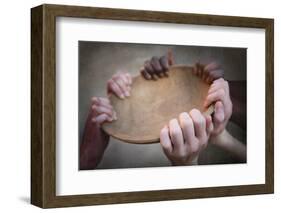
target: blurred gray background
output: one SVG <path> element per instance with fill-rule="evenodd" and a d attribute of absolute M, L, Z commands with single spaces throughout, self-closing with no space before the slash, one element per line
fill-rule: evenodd
<path fill-rule="evenodd" d="M 115 73 L 120 70 L 128 71 L 133 75 L 137 75 L 145 60 L 149 59 L 153 56 L 163 56 L 168 50 L 172 50 L 176 63 L 191 65 L 198 61 L 206 62 L 214 60 L 220 63 L 224 69 L 225 73 L 225 79 L 230 80 L 246 80 L 246 54 L 247 50 L 243 48 L 199 47 L 201 46 L 184 46 L 148 44 L 115 43 L 105 42 L 97 42 L 79 41 L 79 139 L 80 143 L 84 126 L 91 102 L 91 97 L 96 96 L 106 96 L 106 82 Z M 165 156 L 159 143 L 155 144 L 143 145 L 130 144 L 111 138 L 102 160 L 97 169 L 122 168 L 155 167 L 164 166 L 168 166 L 171 164 Z M 199 164 L 214 164 L 237 163 L 231 156 L 211 145 L 200 155 Z M 227 128 L 233 136 L 245 143 L 246 143 L 246 132 L 233 123 L 229 122 Z"/>

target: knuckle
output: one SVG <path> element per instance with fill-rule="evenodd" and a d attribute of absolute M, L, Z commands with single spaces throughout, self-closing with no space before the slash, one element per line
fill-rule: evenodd
<path fill-rule="evenodd" d="M 110 87 L 113 83 L 113 80 L 111 79 L 110 78 L 107 82 L 107 83 Z"/>
<path fill-rule="evenodd" d="M 190 155 L 196 155 L 198 150 L 196 149 L 198 148 L 192 148 L 194 147 L 190 148 L 190 153 L 189 151 Z"/>
<path fill-rule="evenodd" d="M 197 109 L 192 109 L 190 112 L 190 114 L 192 117 L 193 122 L 196 124 L 201 124 L 205 122 L 205 120 L 203 116 L 199 110 Z"/>
<path fill-rule="evenodd" d="M 195 125 L 199 126 L 203 126 L 205 123 L 204 119 L 200 117 L 197 118 L 199 119 L 194 120 Z"/>
<path fill-rule="evenodd" d="M 119 74 L 112 77 L 113 82 L 114 81 L 116 81 L 122 78 L 123 77 Z"/>
<path fill-rule="evenodd" d="M 158 73 L 162 72 L 162 68 L 160 66 L 156 66 L 155 69 L 157 73 Z"/>
<path fill-rule="evenodd" d="M 201 145 L 204 149 L 207 145 L 207 140 L 203 140 L 201 143 Z"/>
<path fill-rule="evenodd" d="M 197 115 L 201 112 L 197 109 L 192 109 L 190 112 L 190 114 L 194 116 L 195 115 Z"/>
<path fill-rule="evenodd" d="M 151 61 L 155 61 L 159 60 L 159 58 L 155 56 L 154 55 L 151 59 Z"/>
<path fill-rule="evenodd" d="M 187 112 L 183 112 L 181 113 L 180 114 L 180 118 L 185 119 L 186 119 L 187 116 L 188 118 L 188 113 Z"/>
<path fill-rule="evenodd" d="M 147 68 L 147 72 L 152 76 L 156 73 L 155 72 L 149 68 L 148 70 Z"/>
<path fill-rule="evenodd" d="M 151 70 L 151 66 L 150 63 L 146 63 L 148 64 L 144 64 L 146 65 L 144 66 L 147 71 L 149 72 L 153 71 Z"/>
<path fill-rule="evenodd" d="M 181 113 L 180 118 L 180 122 L 182 127 L 186 128 L 190 128 L 188 127 L 192 126 L 192 121 L 190 117 L 189 117 L 187 113 Z"/>
<path fill-rule="evenodd" d="M 215 105 L 215 107 L 219 107 L 217 108 L 222 107 L 223 107 L 222 101 L 220 100 L 218 100 Z"/>
<path fill-rule="evenodd" d="M 191 147 L 190 145 L 190 154 L 194 155 L 195 153 L 196 155 L 199 149 L 199 144 L 197 141 L 195 145 L 194 143 Z"/>
<path fill-rule="evenodd" d="M 97 111 L 97 107 L 94 103 L 94 105 L 92 105 L 92 109 L 93 111 Z"/>
<path fill-rule="evenodd" d="M 161 138 L 165 135 L 167 134 L 167 128 L 163 128 L 162 130 L 161 128 L 160 134 L 160 138 Z"/>
<path fill-rule="evenodd" d="M 118 79 L 122 80 L 123 81 L 127 80 L 126 79 L 126 77 L 125 73 L 120 73 L 120 76 L 119 74 Z"/>
<path fill-rule="evenodd" d="M 98 100 L 98 98 L 96 97 L 92 97 L 91 100 L 93 102 L 97 102 Z"/>
<path fill-rule="evenodd" d="M 174 118 L 169 121 L 169 125 L 172 126 L 173 124 L 177 124 L 177 122 L 178 122 L 176 118 Z"/>
<path fill-rule="evenodd" d="M 170 130 L 171 137 L 172 136 L 179 136 L 181 134 L 181 130 L 178 128 L 174 128 Z"/>
<path fill-rule="evenodd" d="M 128 79 L 131 80 L 131 75 L 128 73 L 125 74 Z"/>

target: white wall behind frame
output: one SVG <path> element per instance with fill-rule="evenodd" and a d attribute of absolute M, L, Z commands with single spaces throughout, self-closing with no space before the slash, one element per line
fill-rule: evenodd
<path fill-rule="evenodd" d="M 37 0 L 22 1 L 14 0 L 1 2 L 0 12 L 2 26 L 0 43 L 1 65 L 0 91 L 2 100 L 0 106 L 1 128 L 1 141 L 4 146 L 0 149 L 1 167 L 0 195 L 1 201 L 1 212 L 15 211 L 28 212 L 41 212 L 41 209 L 29 205 L 30 179 L 30 82 L 30 7 L 36 6 L 44 2 Z M 234 15 L 260 17 L 275 17 L 275 23 L 275 105 L 277 109 L 281 109 L 281 99 L 277 92 L 281 90 L 281 78 L 280 74 L 281 66 L 279 59 L 281 55 L 281 46 L 280 41 L 281 25 L 280 2 L 275 0 L 259 1 L 250 1 L 238 0 L 234 1 L 224 0 L 219 1 L 207 0 L 175 0 L 171 1 L 155 0 L 145 0 L 139 1 L 121 0 L 117 1 L 107 0 L 84 1 L 70 0 L 49 0 L 47 3 L 111 7 L 181 12 L 208 13 L 226 15 Z M 52 209 L 47 211 L 52 212 L 120 212 L 124 213 L 153 211 L 164 212 L 188 211 L 193 212 L 227 212 L 232 213 L 265 210 L 269 212 L 279 212 L 280 207 L 281 191 L 280 179 L 281 175 L 280 165 L 281 159 L 281 145 L 277 142 L 281 140 L 280 111 L 275 110 L 275 195 L 266 195 L 201 199 L 178 201 L 144 203 L 88 207 Z"/>

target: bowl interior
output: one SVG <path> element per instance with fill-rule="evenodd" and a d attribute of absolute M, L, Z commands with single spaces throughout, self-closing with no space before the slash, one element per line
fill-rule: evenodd
<path fill-rule="evenodd" d="M 116 138 L 126 142 L 141 144 L 159 142 L 159 137 L 160 131 L 172 118 L 177 118 L 181 112 L 189 112 L 191 109 L 196 108 L 203 112 L 207 110 L 203 106 L 203 102 L 208 92 L 209 86 L 198 77 L 192 74 L 192 67 L 177 65 L 179 66 L 172 66 L 169 70 L 169 76 L 160 78 L 156 81 L 152 80 L 146 80 L 140 75 L 133 78 L 132 88 L 130 97 L 122 100 L 113 95 L 110 98 L 112 104 L 117 114 L 117 120 L 110 123 L 104 123 L 102 126 L 103 130 L 108 134 Z"/>

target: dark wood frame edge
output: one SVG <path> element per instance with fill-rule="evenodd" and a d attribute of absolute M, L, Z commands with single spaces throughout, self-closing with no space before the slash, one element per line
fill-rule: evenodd
<path fill-rule="evenodd" d="M 192 14 L 149 11 L 104 8 L 83 7 L 59 5 L 46 5 L 46 4 L 31 9 L 31 203 L 39 207 L 45 208 L 90 205 L 122 203 L 156 201 L 229 196 L 260 194 L 274 193 L 274 77 L 274 19 L 226 16 Z M 266 139 L 266 183 L 258 185 L 232 186 L 212 187 L 204 188 L 132 192 L 98 194 L 82 195 L 56 196 L 56 157 L 55 146 L 56 142 L 55 137 L 56 99 L 55 93 L 56 89 L 55 66 L 55 35 L 56 17 L 60 16 L 82 18 L 90 18 L 120 20 L 157 22 L 170 23 L 204 25 L 261 28 L 266 30 Z"/>

